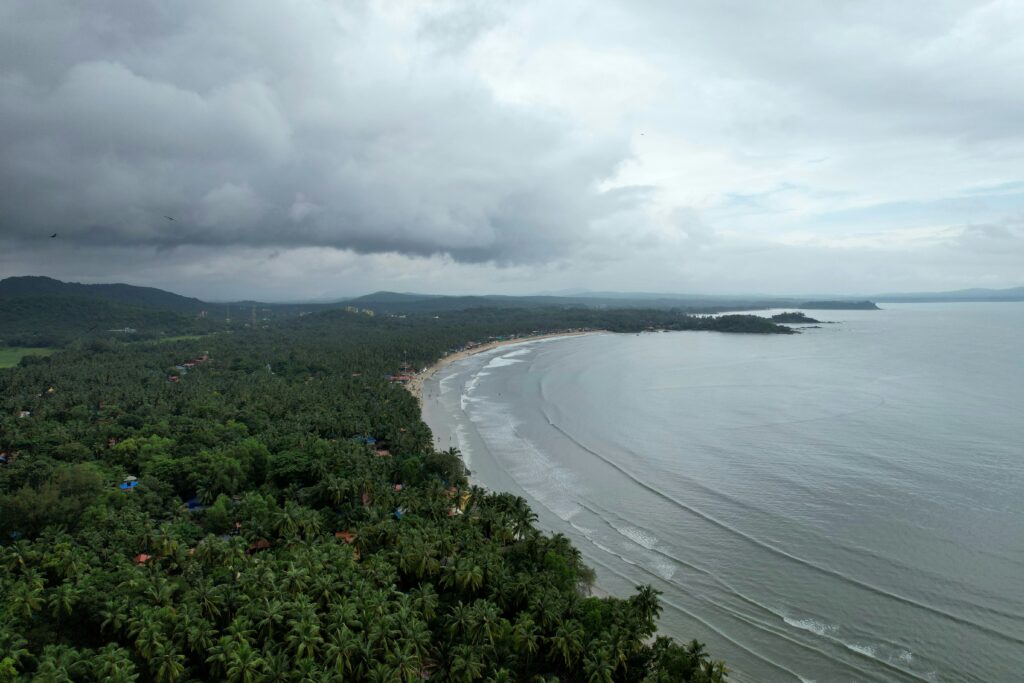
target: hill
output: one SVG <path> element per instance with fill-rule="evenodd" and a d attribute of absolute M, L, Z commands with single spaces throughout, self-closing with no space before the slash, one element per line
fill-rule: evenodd
<path fill-rule="evenodd" d="M 69 297 L 96 299 L 130 306 L 194 314 L 204 309 L 209 305 L 197 299 L 183 296 L 152 287 L 143 287 L 125 284 L 86 284 L 66 282 L 43 276 L 22 276 L 6 278 L 0 282 L 0 299 L 48 296 L 49 297 Z"/>

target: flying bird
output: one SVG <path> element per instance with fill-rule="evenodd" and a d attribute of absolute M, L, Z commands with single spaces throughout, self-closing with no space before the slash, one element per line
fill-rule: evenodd
<path fill-rule="evenodd" d="M 163 217 L 169 221 L 175 222 L 175 220 L 173 217 L 167 216 L 166 215 Z"/>
<path fill-rule="evenodd" d="M 58 233 L 53 233 L 50 237 L 50 239 L 54 239 L 54 238 L 58 237 Z"/>

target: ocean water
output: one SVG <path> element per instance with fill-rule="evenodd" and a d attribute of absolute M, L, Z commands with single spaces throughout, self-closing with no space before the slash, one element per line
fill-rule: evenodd
<path fill-rule="evenodd" d="M 542 527 L 569 535 L 597 573 L 600 587 L 624 595 L 643 582 L 663 592 L 662 632 L 684 639 L 697 637 L 730 666 L 735 681 L 1022 681 L 1024 674 L 1024 303 L 886 305 L 882 311 L 808 311 L 809 316 L 837 322 L 787 337 L 706 333 L 595 334 L 503 347 L 446 367 L 425 385 L 424 415 L 439 446 L 460 448 L 477 484 L 525 496 L 538 513 Z"/>

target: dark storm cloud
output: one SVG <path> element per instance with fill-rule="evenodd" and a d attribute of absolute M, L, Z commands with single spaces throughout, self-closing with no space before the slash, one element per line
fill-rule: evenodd
<path fill-rule="evenodd" d="M 132 1 L 98 3 L 6 3 L 0 36 L 0 118 L 5 134 L 0 141 L 0 232 L 9 239 L 30 240 L 58 229 L 68 242 L 124 246 L 236 245 L 278 247 L 320 246 L 419 255 L 446 253 L 463 261 L 527 262 L 554 259 L 587 239 L 587 224 L 611 205 L 594 189 L 628 155 L 627 139 L 611 135 L 584 141 L 559 117 L 496 102 L 490 92 L 458 66 L 458 51 L 497 19 L 480 4 L 449 8 L 437 16 L 381 17 L 358 4 L 290 3 L 206 2 L 149 3 Z"/>

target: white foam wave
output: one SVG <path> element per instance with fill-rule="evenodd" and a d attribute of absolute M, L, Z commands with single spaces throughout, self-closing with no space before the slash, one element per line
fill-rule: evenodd
<path fill-rule="evenodd" d="M 820 636 L 827 636 L 832 634 L 839 630 L 837 626 L 820 622 L 811 618 L 803 619 L 799 619 L 783 616 L 784 622 L 793 627 L 807 631 Z"/>
<path fill-rule="evenodd" d="M 560 466 L 528 439 L 519 433 L 521 423 L 512 416 L 504 404 L 480 399 L 465 402 L 466 412 L 487 448 L 501 464 L 506 471 L 531 497 L 564 521 L 568 521 L 582 510 L 575 499 L 583 485 L 572 472 Z"/>
<path fill-rule="evenodd" d="M 621 534 L 637 544 L 649 550 L 653 550 L 659 541 L 657 537 L 642 529 L 631 526 L 621 527 L 615 526 L 616 530 Z"/>
<path fill-rule="evenodd" d="M 670 581 L 675 575 L 677 571 L 675 565 L 670 561 L 660 556 L 652 559 L 650 565 L 652 570 L 665 581 Z"/>
<path fill-rule="evenodd" d="M 465 412 L 469 404 L 477 400 L 472 396 L 478 386 L 481 377 L 489 375 L 491 373 L 481 372 L 477 372 L 471 379 L 467 381 L 463 388 L 463 392 L 460 398 L 460 407 Z"/>
<path fill-rule="evenodd" d="M 483 369 L 491 369 L 509 366 L 526 362 L 526 361 L 508 357 L 508 355 L 492 359 Z"/>
<path fill-rule="evenodd" d="M 468 469 L 472 461 L 472 451 L 469 444 L 468 435 L 464 426 L 460 424 L 454 428 L 454 434 L 458 448 L 461 454 L 463 462 Z"/>
<path fill-rule="evenodd" d="M 877 650 L 875 646 L 855 644 L 856 643 L 847 643 L 843 643 L 848 649 L 871 658 L 876 658 L 876 652 Z"/>

